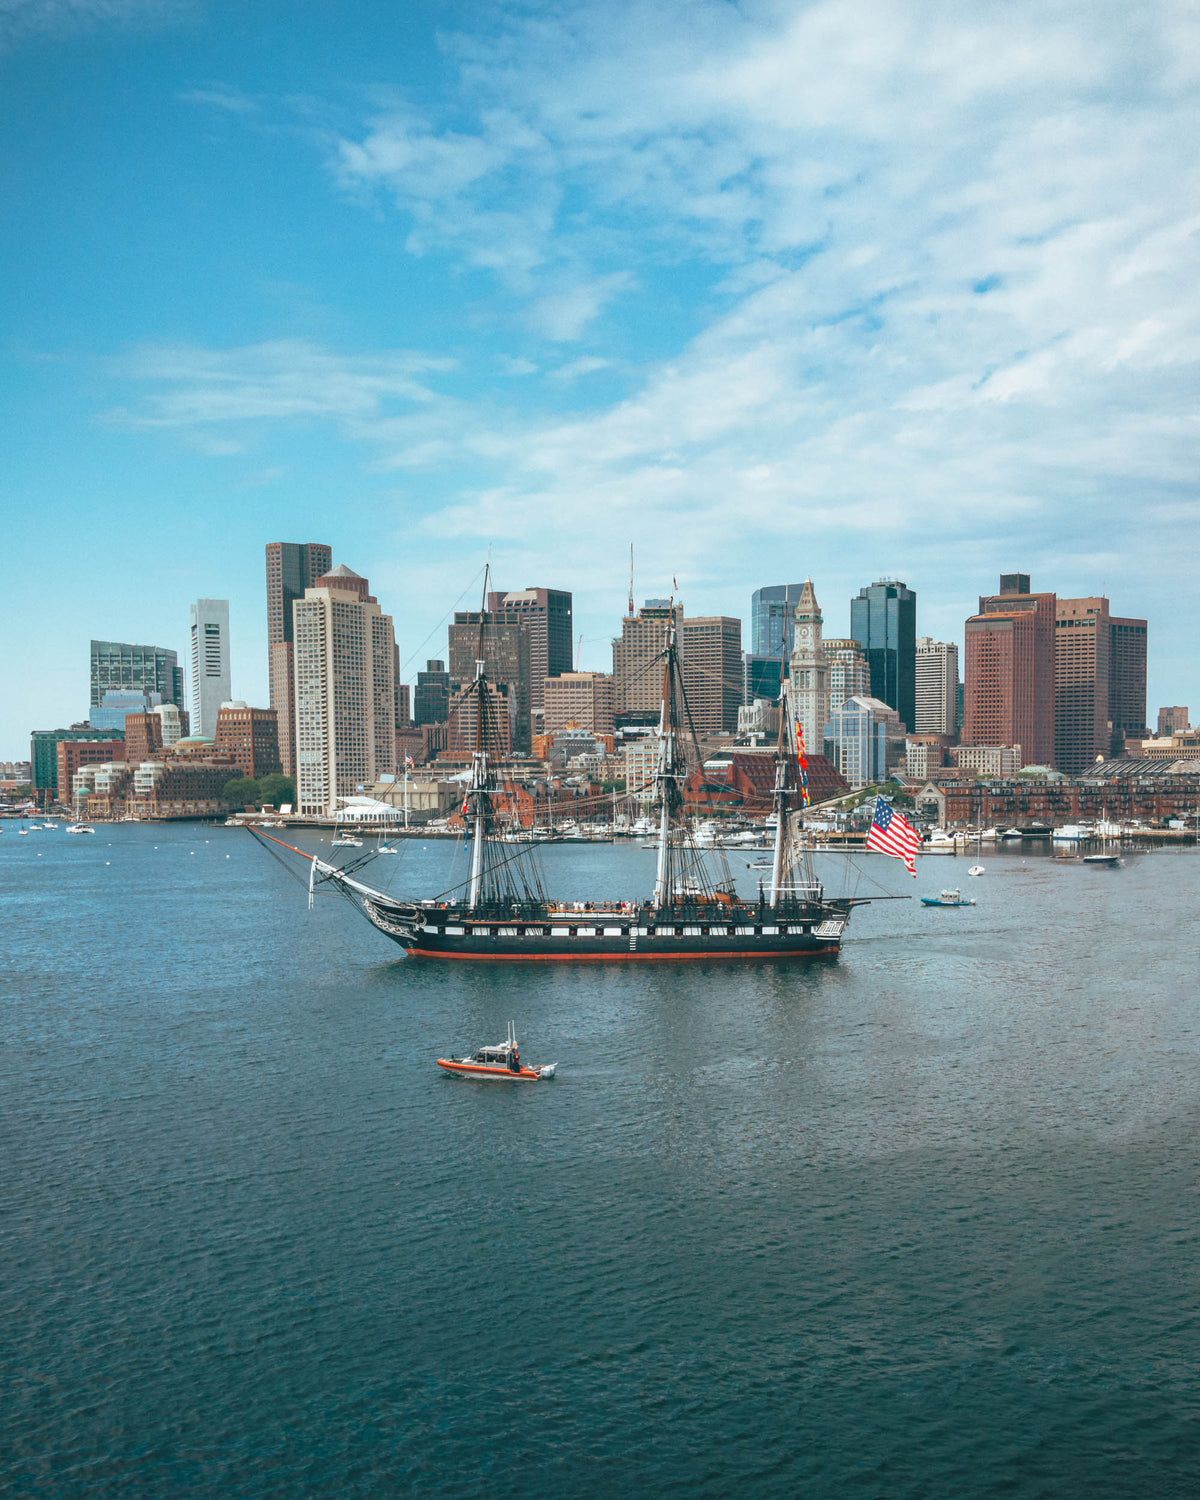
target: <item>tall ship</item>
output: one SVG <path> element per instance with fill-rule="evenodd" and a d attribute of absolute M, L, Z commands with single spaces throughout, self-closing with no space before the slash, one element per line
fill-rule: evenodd
<path fill-rule="evenodd" d="M 657 823 L 655 881 L 651 898 L 622 901 L 558 901 L 547 893 L 536 846 L 510 839 L 499 815 L 498 760 L 487 747 L 498 742 L 498 713 L 507 712 L 485 669 L 482 623 L 475 679 L 470 686 L 474 741 L 470 776 L 461 810 L 470 849 L 469 875 L 460 884 L 433 897 L 405 899 L 372 887 L 363 877 L 370 853 L 339 867 L 254 829 L 257 838 L 289 849 L 309 860 L 309 898 L 319 883 L 333 886 L 380 932 L 417 958 L 485 962 L 613 962 L 721 960 L 790 960 L 837 956 L 853 907 L 863 898 L 825 896 L 791 807 L 803 782 L 802 745 L 793 750 L 786 697 L 781 693 L 773 795 L 774 841 L 769 877 L 751 901 L 738 895 L 723 849 L 699 848 L 684 806 L 684 784 L 702 761 L 684 690 L 673 609 L 665 625 L 663 649 L 651 667 L 662 666 L 657 763 L 651 788 Z"/>

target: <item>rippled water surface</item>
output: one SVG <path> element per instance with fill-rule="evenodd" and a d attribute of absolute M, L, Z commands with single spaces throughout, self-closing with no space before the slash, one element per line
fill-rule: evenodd
<path fill-rule="evenodd" d="M 409 961 L 336 897 L 316 903 L 244 832 L 187 826 L 0 836 L 0 1492 L 28 1496 L 746 1495 L 877 1496 L 1200 1494 L 1197 1292 L 1200 1046 L 1196 851 L 1147 854 L 1114 871 L 995 853 L 982 880 L 964 879 L 967 860 L 926 859 L 915 885 L 893 861 L 863 860 L 867 880 L 903 894 L 970 885 L 979 905 L 959 912 L 894 901 L 857 910 L 840 962 L 807 966 L 471 967 Z M 559 1060 L 553 1085 L 486 1087 L 440 1077 L 437 1054 L 498 1039 L 513 1016 L 527 1061 Z M 653 856 L 636 848 L 547 849 L 550 884 L 564 895 L 643 893 Z M 374 863 L 401 887 L 440 890 L 462 851 L 432 843 Z M 838 889 L 847 870 L 831 857 L 822 873 Z"/>

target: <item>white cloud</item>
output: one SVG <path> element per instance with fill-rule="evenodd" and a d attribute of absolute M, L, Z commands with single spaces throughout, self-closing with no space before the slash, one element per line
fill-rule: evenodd
<path fill-rule="evenodd" d="M 0 51 L 36 35 L 67 35 L 89 31 L 102 25 L 129 25 L 161 22 L 176 18 L 189 8 L 185 0 L 0 0 Z"/>

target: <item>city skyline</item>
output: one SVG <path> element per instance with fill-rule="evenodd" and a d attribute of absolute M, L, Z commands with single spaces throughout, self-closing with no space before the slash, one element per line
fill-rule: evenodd
<path fill-rule="evenodd" d="M 445 650 L 445 614 L 478 607 L 478 576 L 490 542 L 496 584 L 570 589 L 584 669 L 603 670 L 624 609 L 631 539 L 638 599 L 679 591 L 694 615 L 740 617 L 748 641 L 752 590 L 811 575 L 832 636 L 849 635 L 848 600 L 874 578 L 901 576 L 920 594 L 920 633 L 963 646 L 963 622 L 999 572 L 1020 567 L 1070 599 L 1106 595 L 1121 614 L 1150 620 L 1149 703 L 1200 702 L 1195 634 L 1168 629 L 1171 612 L 1185 619 L 1197 515 L 1189 370 L 1200 346 L 1190 289 L 1199 252 L 1187 222 L 1196 94 L 1176 11 L 1163 4 L 1116 12 L 973 7 L 913 22 L 891 6 L 794 6 L 362 7 L 336 18 L 266 3 L 238 30 L 214 7 L 27 3 L 0 21 L 0 141 L 8 171 L 0 378 L 9 419 L 0 488 L 10 560 L 11 620 L 29 621 L 0 698 L 0 756 L 22 756 L 29 729 L 84 717 L 86 639 L 162 643 L 186 659 L 189 600 L 229 599 L 233 692 L 267 703 L 262 546 L 277 537 L 321 537 L 366 577 L 396 621 L 404 679 Z"/>

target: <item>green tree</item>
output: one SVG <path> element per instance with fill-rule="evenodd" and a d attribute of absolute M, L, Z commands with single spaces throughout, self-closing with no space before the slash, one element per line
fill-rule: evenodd
<path fill-rule="evenodd" d="M 231 808 L 239 808 L 249 805 L 258 805 L 259 785 L 255 780 L 239 776 L 227 782 L 223 788 L 222 797 Z"/>
<path fill-rule="evenodd" d="M 272 773 L 261 778 L 257 784 L 257 795 L 261 803 L 270 805 L 277 808 L 283 803 L 295 804 L 296 796 L 294 778 L 278 773 Z"/>

